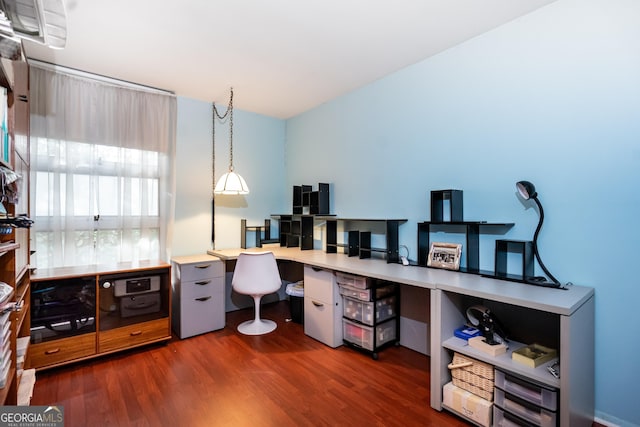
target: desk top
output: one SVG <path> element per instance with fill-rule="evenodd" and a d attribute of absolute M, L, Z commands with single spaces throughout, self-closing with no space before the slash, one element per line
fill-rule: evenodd
<path fill-rule="evenodd" d="M 170 264 L 160 260 L 142 260 L 137 262 L 122 262 L 111 264 L 99 264 L 80 266 L 60 267 L 45 269 L 38 269 L 31 276 L 31 281 L 34 282 L 56 279 L 73 278 L 77 277 L 125 273 L 156 269 L 171 268 Z"/>
<path fill-rule="evenodd" d="M 301 250 L 297 248 L 269 247 L 265 248 L 211 250 L 207 253 L 226 261 L 236 259 L 240 252 L 251 252 L 272 251 L 277 259 L 297 262 L 312 266 L 424 288 L 441 290 L 540 310 L 561 315 L 570 315 L 594 295 L 594 288 L 571 285 L 568 290 L 546 288 L 515 282 L 484 277 L 477 275 L 439 269 L 415 266 L 404 266 L 400 264 L 388 264 L 383 259 L 362 259 L 339 253 L 329 253 L 319 250 Z"/>

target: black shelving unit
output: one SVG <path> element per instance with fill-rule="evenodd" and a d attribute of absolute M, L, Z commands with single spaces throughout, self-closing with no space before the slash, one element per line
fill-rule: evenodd
<path fill-rule="evenodd" d="M 281 247 L 300 247 L 301 250 L 310 250 L 314 249 L 314 240 L 313 230 L 316 216 L 312 215 L 290 214 L 283 214 L 277 215 L 275 214 L 270 217 L 279 221 L 279 242 Z"/>
<path fill-rule="evenodd" d="M 313 190 L 312 185 L 305 185 L 293 186 L 292 209 L 293 214 L 329 215 L 330 209 L 330 204 L 329 200 L 330 190 L 329 184 L 325 183 L 318 183 L 318 190 Z"/>
<path fill-rule="evenodd" d="M 280 240 L 271 237 L 271 223 L 270 219 L 265 219 L 264 225 L 257 226 L 253 226 L 247 225 L 247 219 L 241 219 L 241 248 L 246 249 L 247 247 L 247 232 L 255 232 L 255 247 L 261 248 L 263 244 L 277 243 Z"/>
<path fill-rule="evenodd" d="M 401 224 L 408 220 L 406 219 L 339 218 L 331 216 L 315 216 L 316 219 L 326 221 L 326 247 L 325 249 L 327 253 L 337 253 L 339 248 L 345 248 L 345 253 L 349 256 L 358 256 L 361 258 L 371 258 L 372 254 L 376 252 L 383 254 L 388 263 L 397 263 L 400 261 L 399 248 L 399 228 Z M 347 243 L 339 243 L 337 237 L 338 221 L 347 222 L 374 223 L 380 223 L 384 224 L 386 246 L 382 248 L 371 247 L 371 230 L 345 230 L 347 233 Z"/>
<path fill-rule="evenodd" d="M 521 281 L 534 276 L 534 254 L 532 241 L 511 240 L 500 239 L 496 240 L 495 255 L 495 266 L 494 273 L 496 278 L 515 281 Z M 517 274 L 508 273 L 507 262 L 508 253 L 516 253 L 520 255 L 521 259 L 520 268 Z"/>
<path fill-rule="evenodd" d="M 418 224 L 418 265 L 426 267 L 430 246 L 430 233 L 433 231 L 450 231 L 456 228 L 462 231 L 466 236 L 466 243 L 463 248 L 466 255 L 466 266 L 460 268 L 461 272 L 480 274 L 492 274 L 480 270 L 479 250 L 480 244 L 480 236 L 484 229 L 491 229 L 492 232 L 504 232 L 515 225 L 512 223 L 490 223 L 481 221 L 441 222 L 433 222 L 429 221 Z"/>
<path fill-rule="evenodd" d="M 466 265 L 460 267 L 459 271 L 468 273 L 495 276 L 494 272 L 480 271 L 480 236 L 485 230 L 494 233 L 503 233 L 515 225 L 512 223 L 489 223 L 485 221 L 463 221 L 463 190 L 448 189 L 446 190 L 435 190 L 430 192 L 431 221 L 426 221 L 418 224 L 418 266 L 427 267 L 430 248 L 430 233 L 439 231 L 464 233 L 466 242 L 463 246 L 466 256 Z M 496 266 L 506 269 L 506 253 L 509 245 L 505 243 L 505 246 L 500 248 L 500 262 L 496 261 Z M 504 267 L 502 263 L 503 255 L 504 251 Z M 506 270 L 504 276 L 506 277 Z"/>
<path fill-rule="evenodd" d="M 292 200 L 292 214 L 272 214 L 270 217 L 279 221 L 279 235 L 277 241 L 279 241 L 281 247 L 300 247 L 301 250 L 312 250 L 314 245 L 313 238 L 314 216 L 319 215 L 332 216 L 329 212 L 330 206 L 330 185 L 326 183 L 318 183 L 318 190 L 313 190 L 312 185 L 297 185 L 293 186 Z"/>

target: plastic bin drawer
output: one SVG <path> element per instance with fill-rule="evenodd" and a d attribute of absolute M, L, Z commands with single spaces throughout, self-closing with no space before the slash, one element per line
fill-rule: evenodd
<path fill-rule="evenodd" d="M 557 417 L 556 413 L 544 408 L 525 401 L 496 388 L 495 393 L 495 404 L 505 411 L 531 423 L 536 426 L 543 427 L 553 427 L 557 425 L 556 417 Z"/>
<path fill-rule="evenodd" d="M 388 295 L 392 294 L 395 290 L 395 285 L 393 284 L 372 288 L 362 289 L 347 285 L 340 284 L 340 294 L 346 297 L 357 299 L 363 301 L 372 301 L 374 296 L 379 299 Z"/>
<path fill-rule="evenodd" d="M 363 301 L 372 301 L 372 289 L 361 289 L 346 285 L 339 284 L 341 296 L 357 299 Z"/>
<path fill-rule="evenodd" d="M 505 410 L 494 404 L 493 409 L 493 427 L 536 427 L 536 424 L 532 423 L 521 418 Z M 553 426 L 557 426 L 554 423 Z"/>
<path fill-rule="evenodd" d="M 395 296 L 391 296 L 374 302 L 367 302 L 345 297 L 343 307 L 343 314 L 346 318 L 360 322 L 371 326 L 378 322 L 381 322 L 395 316 L 396 312 L 396 300 Z"/>
<path fill-rule="evenodd" d="M 360 289 L 366 289 L 370 288 L 373 284 L 373 280 L 371 278 L 338 272 L 336 272 L 336 280 L 339 285 L 345 285 L 354 287 Z"/>
<path fill-rule="evenodd" d="M 496 369 L 495 376 L 495 386 L 505 392 L 522 399 L 527 402 L 540 406 L 551 411 L 556 411 L 558 402 L 558 390 L 545 387 L 520 378 L 515 376 L 510 375 Z"/>
<path fill-rule="evenodd" d="M 375 327 L 367 326 L 343 319 L 343 336 L 344 340 L 368 350 L 373 351 L 380 346 L 396 339 L 396 319 L 391 320 Z M 375 331 L 375 339 L 376 341 L 374 345 L 374 329 Z"/>

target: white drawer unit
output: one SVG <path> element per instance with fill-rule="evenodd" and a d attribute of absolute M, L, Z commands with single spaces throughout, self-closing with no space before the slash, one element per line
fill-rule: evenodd
<path fill-rule="evenodd" d="M 224 263 L 218 258 L 204 254 L 191 256 L 174 257 L 172 261 L 173 265 L 172 324 L 172 329 L 181 339 L 224 328 L 225 324 L 225 285 L 224 276 L 225 272 Z"/>
<path fill-rule="evenodd" d="M 342 314 L 342 299 L 340 295 L 333 271 L 316 268 L 304 265 L 304 330 L 307 335 L 333 348 L 340 346 L 343 342 Z"/>

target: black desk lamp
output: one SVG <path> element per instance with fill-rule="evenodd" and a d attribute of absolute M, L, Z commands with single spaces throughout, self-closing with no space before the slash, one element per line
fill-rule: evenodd
<path fill-rule="evenodd" d="M 522 198 L 526 200 L 533 199 L 537 205 L 539 210 L 539 222 L 535 231 L 532 244 L 535 257 L 549 280 L 547 278 L 538 276 L 525 278 L 525 282 L 529 284 L 540 286 L 565 289 L 562 285 L 547 269 L 541 259 L 538 250 L 537 239 L 543 223 L 544 217 L 544 212 L 536 191 L 535 187 L 531 182 L 525 181 L 519 181 L 516 185 L 518 191 Z"/>

